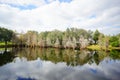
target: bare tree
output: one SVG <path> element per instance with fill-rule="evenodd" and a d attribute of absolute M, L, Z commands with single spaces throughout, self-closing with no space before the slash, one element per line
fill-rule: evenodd
<path fill-rule="evenodd" d="M 55 43 L 54 46 L 58 48 L 60 48 L 60 42 L 58 38 L 57 38 Z"/>
<path fill-rule="evenodd" d="M 83 39 L 85 38 L 81 35 L 79 40 L 80 44 L 80 48 L 82 49 L 87 47 L 89 43 L 90 42 L 86 39 Z"/>

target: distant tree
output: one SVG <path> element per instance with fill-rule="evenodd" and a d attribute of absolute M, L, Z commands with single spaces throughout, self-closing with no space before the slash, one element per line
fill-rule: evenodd
<path fill-rule="evenodd" d="M 70 36 L 70 29 L 68 27 L 65 32 L 66 39 L 67 38 L 71 37 Z"/>
<path fill-rule="evenodd" d="M 55 43 L 54 46 L 56 47 L 60 47 L 60 43 L 58 38 L 57 38 Z"/>
<path fill-rule="evenodd" d="M 55 30 L 50 32 L 49 33 L 47 36 L 47 38 L 49 38 L 53 46 L 54 46 L 55 43 L 58 38 L 59 41 L 61 46 L 62 44 L 63 40 L 62 42 L 63 38 L 63 33 L 62 32 L 58 30 Z"/>
<path fill-rule="evenodd" d="M 102 50 L 103 47 L 105 47 L 106 50 L 108 50 L 109 44 L 109 36 L 105 36 L 104 34 L 100 34 L 99 36 L 98 43 L 98 44 Z"/>
<path fill-rule="evenodd" d="M 49 37 L 47 37 L 46 42 L 47 47 L 53 46 L 52 45 L 51 41 Z"/>
<path fill-rule="evenodd" d="M 82 49 L 87 47 L 89 43 L 90 42 L 81 35 L 79 39 L 80 45 L 81 50 Z"/>
<path fill-rule="evenodd" d="M 32 42 L 33 46 L 37 46 L 38 44 L 38 32 L 34 31 L 32 37 Z"/>
<path fill-rule="evenodd" d="M 38 45 L 42 47 L 47 47 L 47 43 L 46 40 L 47 42 L 47 38 L 51 39 L 49 37 L 48 37 L 47 37 L 50 32 L 44 31 L 46 32 L 41 32 L 38 36 Z M 51 42 L 51 41 L 50 40 L 50 42 Z"/>
<path fill-rule="evenodd" d="M 105 38 L 103 34 L 100 34 L 98 40 L 98 45 L 100 46 L 101 50 L 105 44 Z"/>
<path fill-rule="evenodd" d="M 100 34 L 100 33 L 97 29 L 94 33 L 93 38 L 95 42 L 96 45 Z"/>
<path fill-rule="evenodd" d="M 7 42 L 12 40 L 13 32 L 14 31 L 4 28 L 0 28 L 0 41 L 5 42 L 5 45 L 7 45 Z"/>
<path fill-rule="evenodd" d="M 75 37 L 74 36 L 71 40 L 70 36 L 64 46 L 66 48 L 70 48 L 75 49 L 77 47 L 76 42 L 77 42 Z"/>
<path fill-rule="evenodd" d="M 72 47 L 74 50 L 77 46 L 76 44 L 77 42 L 77 41 L 75 37 L 73 37 L 72 43 Z"/>
<path fill-rule="evenodd" d="M 0 42 L 5 42 L 6 46 L 8 41 L 12 41 L 14 43 L 12 44 L 21 45 L 19 44 L 23 45 L 23 44 L 34 47 L 35 46 L 43 46 L 41 47 L 53 46 L 57 47 L 61 46 L 66 48 L 66 47 L 75 49 L 77 47 L 86 48 L 88 45 L 97 44 L 101 46 L 101 49 L 104 45 L 106 48 L 107 49 L 109 45 L 109 44 L 114 47 L 116 47 L 120 46 L 120 34 L 118 34 L 114 36 L 106 36 L 98 31 L 97 29 L 94 33 L 90 30 L 87 31 L 83 29 L 73 28 L 67 28 L 66 31 L 61 31 L 57 30 L 49 31 L 42 32 L 38 34 L 38 32 L 34 31 L 29 31 L 26 33 L 22 33 L 24 32 L 18 33 L 14 32 L 11 30 L 5 28 L 1 28 L 0 26 Z"/>
<path fill-rule="evenodd" d="M 49 38 L 51 42 L 52 45 L 54 45 L 55 41 L 56 43 L 57 35 L 57 31 L 51 31 L 47 36 L 47 38 Z"/>
<path fill-rule="evenodd" d="M 85 30 L 83 29 L 71 28 L 67 28 L 65 32 L 66 37 L 69 38 L 70 37 L 71 38 L 75 37 L 78 41 L 81 34 L 82 35 L 86 38 L 88 38 L 89 33 Z"/>
<path fill-rule="evenodd" d="M 72 42 L 71 38 L 69 38 L 64 46 L 66 48 L 71 48 L 72 46 Z"/>
<path fill-rule="evenodd" d="M 119 41 L 119 48 L 120 46 L 120 33 L 116 35 L 118 37 Z"/>
<path fill-rule="evenodd" d="M 28 46 L 35 47 L 33 46 L 38 45 L 38 32 L 34 31 L 29 31 L 25 34 L 24 35 L 24 40 Z"/>
<path fill-rule="evenodd" d="M 20 45 L 23 45 L 25 43 L 24 36 L 23 30 L 19 35 Z"/>
<path fill-rule="evenodd" d="M 108 50 L 110 37 L 109 36 L 105 36 L 105 46 L 106 50 Z"/>
<path fill-rule="evenodd" d="M 92 45 L 94 43 L 93 36 L 93 32 L 90 30 L 89 29 L 87 33 L 88 33 L 87 37 L 88 36 L 87 38 L 89 42 L 89 45 Z"/>
<path fill-rule="evenodd" d="M 119 38 L 116 36 L 112 36 L 110 39 L 110 45 L 114 47 L 118 47 L 119 45 Z"/>
<path fill-rule="evenodd" d="M 17 32 L 15 31 L 12 36 L 12 44 L 15 45 L 19 45 L 21 41 L 20 40 Z"/>
<path fill-rule="evenodd" d="M 84 38 L 88 39 L 88 36 L 89 34 L 86 30 L 82 29 L 78 29 L 77 31 L 78 37 L 77 36 L 78 40 L 81 34 L 82 36 L 83 34 Z"/>
<path fill-rule="evenodd" d="M 92 38 L 93 31 L 89 30 L 88 30 L 87 34 L 88 32 L 88 38 Z"/>

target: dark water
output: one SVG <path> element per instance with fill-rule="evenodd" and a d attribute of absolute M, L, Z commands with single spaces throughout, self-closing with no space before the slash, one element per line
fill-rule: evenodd
<path fill-rule="evenodd" d="M 42 49 L 38 48 L 32 49 L 27 48 L 25 49 L 13 49 L 9 51 L 1 52 L 0 55 L 0 80 L 120 80 L 120 52 L 118 51 L 105 52 L 103 51 L 91 51 L 85 50 L 79 51 L 67 50 L 49 49 Z"/>

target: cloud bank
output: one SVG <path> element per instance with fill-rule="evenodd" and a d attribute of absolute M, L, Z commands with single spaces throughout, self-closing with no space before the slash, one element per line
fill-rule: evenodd
<path fill-rule="evenodd" d="M 87 30 L 93 30 L 93 31 L 97 29 L 106 34 L 116 34 L 120 32 L 120 4 L 120 0 L 0 0 L 0 26 L 2 26 L 13 30 L 17 30 L 18 32 L 30 30 L 35 30 L 40 32 L 42 31 L 58 29 L 59 30 L 64 30 L 67 28 L 73 27 L 86 29 Z"/>
<path fill-rule="evenodd" d="M 119 69 L 120 65 L 120 61 L 116 61 L 109 59 L 104 60 L 100 63 L 102 64 L 96 65 L 95 63 L 91 64 L 92 65 L 87 64 L 80 66 L 80 65 L 75 67 L 69 66 L 67 66 L 65 62 L 55 64 L 50 61 L 43 61 L 39 58 L 36 60 L 31 61 L 27 61 L 25 57 L 24 59 L 23 56 L 21 59 L 17 57 L 14 62 L 9 63 L 1 67 L 0 68 L 0 79 L 3 80 L 8 80 L 6 79 L 13 80 L 119 80 L 120 76 L 119 77 L 120 71 Z M 113 65 L 115 66 L 112 66 Z M 22 79 L 19 79 L 20 78 Z M 30 78 L 32 79 L 29 79 Z"/>

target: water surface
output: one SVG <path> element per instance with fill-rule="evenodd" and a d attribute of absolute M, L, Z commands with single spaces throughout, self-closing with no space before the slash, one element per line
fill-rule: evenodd
<path fill-rule="evenodd" d="M 68 50 L 50 49 L 43 49 L 37 48 L 33 49 L 27 48 L 23 48 L 25 49 L 14 49 L 6 51 L 2 53 L 0 53 L 0 80 L 119 80 L 120 78 L 120 52 L 118 51 L 105 52 L 103 51 L 94 51 L 84 50 L 80 51 L 74 50 Z"/>

